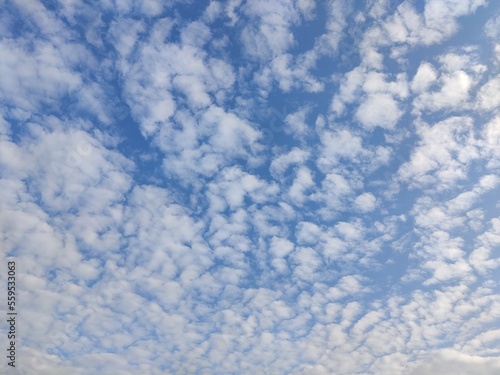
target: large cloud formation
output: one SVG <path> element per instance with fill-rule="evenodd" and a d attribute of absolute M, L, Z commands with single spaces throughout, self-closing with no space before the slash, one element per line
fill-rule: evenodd
<path fill-rule="evenodd" d="M 499 197 L 500 179 L 500 47 L 498 43 L 499 3 L 480 0 L 364 1 L 355 4 L 344 0 L 216 1 L 109 1 L 90 5 L 85 2 L 17 0 L 4 4 L 0 13 L 0 253 L 3 265 L 14 259 L 18 266 L 18 372 L 34 374 L 396 374 L 497 374 L 500 370 L 500 287 L 498 278 L 500 235 Z M 6 285 L 6 272 L 0 272 L 1 284 Z"/>

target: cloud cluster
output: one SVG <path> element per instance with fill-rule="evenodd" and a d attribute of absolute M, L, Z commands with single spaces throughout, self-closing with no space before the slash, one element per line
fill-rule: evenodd
<path fill-rule="evenodd" d="M 1 12 L 0 41 L 0 259 L 16 261 L 19 305 L 18 372 L 36 374 L 334 374 L 495 374 L 500 368 L 500 294 L 495 274 L 500 266 L 499 170 L 500 166 L 500 98 L 497 43 L 498 5 L 481 0 L 380 1 L 352 4 L 346 1 L 247 1 L 107 2 L 93 6 L 76 2 L 53 3 L 13 1 Z M 455 37 L 470 24 L 483 23 L 481 38 L 464 40 Z"/>

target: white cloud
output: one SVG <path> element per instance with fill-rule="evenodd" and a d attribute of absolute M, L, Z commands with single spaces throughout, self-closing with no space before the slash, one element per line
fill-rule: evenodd
<path fill-rule="evenodd" d="M 464 353 L 451 349 L 443 349 L 445 350 L 438 351 L 428 358 L 421 361 L 409 374 L 414 375 L 441 374 L 445 375 L 452 374 L 475 375 L 492 375 L 497 373 L 500 369 L 500 358 L 497 357 L 485 358 Z"/>
<path fill-rule="evenodd" d="M 331 107 L 333 112 L 338 115 L 342 115 L 345 110 L 345 104 L 353 102 L 359 95 L 362 84 L 364 79 L 365 71 L 361 67 L 357 67 L 346 74 L 345 75 L 339 89 L 339 94 L 334 96 L 332 102 Z"/>
<path fill-rule="evenodd" d="M 497 110 L 500 106 L 500 76 L 496 76 L 483 85 L 480 89 L 477 96 L 477 104 L 479 108 L 487 110 Z"/>
<path fill-rule="evenodd" d="M 429 109 L 434 111 L 446 108 L 460 108 L 460 105 L 465 104 L 469 96 L 469 92 L 472 86 L 472 81 L 469 75 L 462 71 L 458 71 L 450 75 L 443 77 L 441 81 L 441 90 L 436 92 L 423 94 L 416 100 L 415 105 L 418 109 Z"/>
<path fill-rule="evenodd" d="M 311 93 L 317 93 L 324 90 L 324 84 L 319 80 L 315 78 L 308 72 L 314 64 L 314 56 L 309 54 L 305 54 L 301 57 L 292 60 L 292 55 L 288 54 L 282 54 L 273 59 L 269 68 L 263 69 L 262 73 L 256 77 L 256 80 L 263 83 L 268 82 L 263 86 L 269 89 L 271 77 L 278 82 L 280 89 L 285 92 L 289 92 L 294 89 L 298 89 L 302 88 Z"/>
<path fill-rule="evenodd" d="M 487 36 L 494 40 L 497 40 L 500 35 L 500 17 L 499 15 L 495 15 L 487 21 L 484 27 L 484 32 L 485 32 Z"/>
<path fill-rule="evenodd" d="M 195 110 L 209 106 L 215 100 L 225 100 L 217 92 L 228 90 L 234 82 L 234 74 L 230 66 L 222 60 L 214 58 L 208 58 L 206 52 L 201 48 L 210 36 L 210 32 L 206 25 L 196 21 L 186 26 L 181 32 L 182 44 L 165 43 L 165 39 L 172 31 L 173 21 L 165 18 L 156 22 L 147 40 L 141 41 L 138 47 L 138 57 L 129 58 L 121 64 L 121 68 L 126 77 L 125 82 L 126 99 L 131 108 L 133 115 L 141 125 L 141 129 L 144 135 L 151 136 L 170 123 L 171 118 L 175 113 L 180 96 L 174 101 L 175 90 L 181 93 L 187 101 L 187 105 Z"/>
<path fill-rule="evenodd" d="M 360 46 L 360 51 L 363 65 L 377 69 L 382 69 L 384 55 L 380 52 L 381 48 L 391 48 L 391 54 L 400 62 L 404 62 L 404 56 L 408 50 L 405 46 L 424 45 L 430 45 L 442 42 L 454 34 L 458 29 L 458 19 L 463 16 L 473 14 L 477 8 L 486 4 L 485 0 L 471 0 L 465 1 L 449 0 L 433 0 L 425 3 L 423 13 L 419 13 L 415 7 L 409 2 L 403 2 L 397 6 L 393 13 L 388 15 L 387 1 L 377 2 L 371 7 L 371 16 L 377 18 L 379 22 L 365 31 Z"/>
<path fill-rule="evenodd" d="M 125 18 L 114 21 L 111 25 L 110 29 L 111 39 L 113 43 L 114 47 L 123 58 L 127 58 L 133 50 L 139 38 L 139 34 L 145 30 L 145 26 L 144 23 L 136 20 L 130 19 Z M 170 22 L 170 29 L 173 25 Z"/>
<path fill-rule="evenodd" d="M 370 95 L 362 101 L 355 115 L 365 129 L 370 130 L 378 126 L 387 129 L 393 129 L 397 124 L 403 113 L 400 109 L 397 102 L 393 98 L 393 97 L 387 94 L 376 94 L 374 95 Z"/>
<path fill-rule="evenodd" d="M 269 184 L 255 176 L 247 173 L 236 167 L 230 167 L 222 170 L 217 179 L 208 185 L 208 194 L 211 204 L 211 209 L 215 212 L 219 212 L 225 210 L 227 206 L 232 210 L 242 207 L 246 197 L 257 203 L 263 203 L 272 199 L 277 193 L 279 189 L 276 184 Z"/>
<path fill-rule="evenodd" d="M 391 82 L 386 80 L 388 75 L 377 72 L 371 71 L 366 74 L 365 80 L 362 86 L 365 93 L 372 94 L 385 92 L 400 98 L 406 98 L 408 95 L 408 85 L 406 81 L 406 76 L 403 74 L 398 74 L 395 81 Z"/>
<path fill-rule="evenodd" d="M 376 206 L 377 201 L 374 195 L 368 192 L 367 192 L 358 196 L 354 201 L 354 202 L 356 209 L 362 212 L 370 212 L 374 210 Z"/>
<path fill-rule="evenodd" d="M 321 260 L 317 253 L 311 248 L 301 248 L 296 249 L 291 259 L 294 265 L 293 270 L 293 274 L 295 278 L 309 282 L 319 281 L 318 280 L 320 276 L 317 272 L 317 270 L 322 264 Z"/>
<path fill-rule="evenodd" d="M 270 251 L 277 257 L 283 257 L 289 254 L 294 248 L 294 247 L 293 243 L 286 239 L 275 237 L 274 236 L 271 240 Z"/>
<path fill-rule="evenodd" d="M 286 129 L 287 132 L 296 135 L 300 140 L 300 137 L 306 135 L 311 127 L 312 126 L 308 125 L 306 119 L 310 111 L 310 107 L 303 107 L 298 111 L 288 115 L 285 120 L 288 126 Z"/>
<path fill-rule="evenodd" d="M 313 199 L 317 200 L 325 204 L 325 210 L 320 211 L 322 215 L 329 216 L 334 216 L 335 213 L 346 209 L 345 205 L 348 198 L 352 196 L 356 188 L 360 187 L 360 182 L 355 180 L 349 180 L 340 174 L 336 173 L 328 173 L 325 177 L 321 184 L 321 190 L 313 196 Z"/>
<path fill-rule="evenodd" d="M 360 240 L 362 236 L 362 229 L 358 223 L 340 222 L 335 227 L 335 228 L 340 234 L 342 236 L 347 240 Z"/>
<path fill-rule="evenodd" d="M 306 198 L 305 194 L 307 190 L 315 186 L 311 172 L 308 168 L 304 167 L 298 168 L 297 174 L 289 190 L 288 194 L 293 202 L 298 205 L 302 204 Z"/>
<path fill-rule="evenodd" d="M 246 158 L 249 164 L 256 165 L 261 164 L 261 158 L 257 155 L 261 147 L 258 142 L 261 137 L 261 133 L 240 117 L 217 106 L 211 106 L 201 113 L 200 118 L 194 118 L 188 111 L 179 111 L 174 118 L 175 123 L 179 124 L 180 129 L 168 125 L 160 127 L 156 142 L 159 148 L 165 153 L 164 164 L 164 169 L 168 175 L 174 176 L 190 183 L 197 183 L 198 177 L 213 176 L 234 159 L 239 158 Z"/>
<path fill-rule="evenodd" d="M 412 90 L 418 93 L 426 91 L 432 83 L 436 81 L 438 75 L 434 67 L 430 63 L 426 62 L 422 62 L 419 67 L 412 81 L 411 86 Z"/>
<path fill-rule="evenodd" d="M 292 25 L 299 21 L 299 15 L 291 3 L 287 3 L 280 1 L 270 3 L 262 1 L 255 1 L 244 5 L 243 12 L 250 17 L 250 21 L 243 30 L 241 36 L 243 45 L 247 54 L 252 58 L 264 61 L 268 61 L 277 56 L 285 52 L 294 42 L 294 37 L 290 29 Z"/>
<path fill-rule="evenodd" d="M 442 55 L 438 59 L 441 65 L 441 75 L 438 74 L 433 66 L 426 62 L 421 64 L 413 80 L 412 87 L 418 94 L 417 98 L 413 101 L 414 109 L 414 113 L 419 113 L 422 111 L 429 111 L 433 112 L 445 109 L 449 109 L 458 111 L 462 110 L 468 106 L 469 97 L 472 90 L 477 83 L 482 74 L 486 71 L 486 66 L 478 63 L 473 49 L 471 50 L 465 48 L 462 54 L 454 53 L 450 53 Z"/>
<path fill-rule="evenodd" d="M 339 94 L 334 95 L 331 105 L 331 109 L 335 115 L 340 116 L 344 114 L 346 104 L 352 103 L 358 101 L 355 117 L 365 129 L 370 130 L 378 126 L 387 129 L 393 129 L 404 112 L 400 109 L 400 105 L 396 98 L 403 99 L 407 97 L 409 92 L 405 74 L 397 74 L 395 81 L 389 81 L 387 74 L 382 73 L 372 70 L 368 70 L 358 67 L 347 73 L 341 84 Z"/>
<path fill-rule="evenodd" d="M 469 1 L 461 2 L 452 0 L 448 1 L 433 0 L 425 4 L 424 14 L 425 24 L 432 30 L 426 30 L 427 32 L 426 39 L 433 42 L 439 41 L 443 38 L 451 35 L 457 30 L 458 26 L 455 17 L 467 14 L 471 11 L 475 10 L 484 1 Z M 478 3 L 473 6 L 474 9 L 470 9 L 472 3 Z M 449 22 L 442 22 L 446 19 Z"/>
<path fill-rule="evenodd" d="M 36 41 L 32 47 L 33 51 L 29 52 L 27 42 L 6 38 L 0 42 L 0 54 L 6 57 L 2 59 L 0 70 L 5 71 L 0 91 L 0 100 L 25 111 L 38 111 L 42 105 L 46 106 L 57 107 L 58 102 L 64 95 L 74 93 L 82 84 L 82 77 L 71 68 L 71 63 L 64 54 L 77 52 L 67 47 L 61 51 L 58 47 L 48 42 Z"/>
<path fill-rule="evenodd" d="M 297 239 L 299 244 L 309 244 L 307 245 L 315 244 L 320 240 L 321 230 L 316 224 L 308 222 L 301 222 L 297 224 Z"/>
<path fill-rule="evenodd" d="M 3 51 L 0 122 L 0 258 L 11 256 L 18 261 L 20 327 L 30 334 L 19 348 L 20 371 L 41 373 L 163 374 L 170 373 L 371 374 L 498 373 L 500 301 L 495 273 L 499 268 L 500 221 L 495 211 L 500 161 L 495 61 L 486 61 L 491 45 L 461 46 L 463 41 L 449 38 L 457 29 L 480 20 L 473 14 L 485 1 L 430 0 L 421 6 L 384 0 L 371 0 L 362 5 L 340 0 L 321 5 L 311 1 L 275 2 L 210 1 L 206 8 L 191 12 L 192 2 L 108 2 L 92 7 L 71 1 L 54 8 L 19 0 L 9 5 L 0 16 L 0 47 Z M 279 137 L 263 139 L 264 129 L 276 131 L 266 116 L 285 102 L 287 111 Z M 494 44 L 495 16 L 484 29 Z M 430 52 L 436 57 L 424 62 L 415 58 Z M 398 125 L 404 117 L 412 126 Z"/>
<path fill-rule="evenodd" d="M 441 42 L 455 33 L 458 29 L 458 18 L 475 12 L 477 8 L 486 4 L 484 0 L 469 0 L 465 1 L 451 0 L 432 0 L 425 3 L 423 14 L 419 14 L 415 8 L 411 3 L 405 2 L 399 5 L 396 11 L 383 25 L 387 30 L 389 41 L 403 43 L 431 45 Z"/>
<path fill-rule="evenodd" d="M 489 168 L 498 168 L 500 165 L 500 152 L 497 146 L 500 141 L 500 117 L 496 115 L 492 120 L 488 122 L 484 128 L 482 133 L 484 140 L 485 155 L 489 160 L 487 164 Z"/>
<path fill-rule="evenodd" d="M 181 38 L 181 44 L 185 46 L 202 47 L 210 40 L 212 36 L 209 28 L 203 23 L 198 21 L 194 21 L 185 26 L 181 31 L 180 40 Z"/>
<path fill-rule="evenodd" d="M 271 174 L 276 178 L 283 177 L 285 173 L 291 165 L 296 164 L 300 165 L 306 161 L 309 156 L 308 152 L 298 148 L 294 147 L 291 151 L 286 154 L 283 154 L 273 159 L 271 163 L 270 170 Z"/>
<path fill-rule="evenodd" d="M 323 147 L 321 156 L 318 160 L 318 167 L 323 171 L 327 171 L 334 166 L 338 165 L 342 161 L 348 161 L 355 160 L 363 150 L 362 139 L 351 131 L 347 129 L 341 129 L 332 132 L 328 131 L 323 132 L 321 136 L 321 140 Z"/>
<path fill-rule="evenodd" d="M 326 297 L 331 301 L 339 300 L 345 297 L 352 297 L 357 294 L 362 292 L 365 288 L 361 282 L 364 279 L 358 275 L 347 275 L 349 276 L 344 276 L 337 282 L 335 287 L 331 287 L 326 294 Z M 357 329 L 360 329 L 359 325 Z"/>
<path fill-rule="evenodd" d="M 412 186 L 434 186 L 439 190 L 451 188 L 458 182 L 466 178 L 470 162 L 478 157 L 477 142 L 474 136 L 471 118 L 463 117 L 452 117 L 431 126 L 423 124 L 417 124 L 417 132 L 421 139 L 411 155 L 410 160 L 402 165 L 398 172 L 401 181 Z"/>
<path fill-rule="evenodd" d="M 500 218 L 495 218 L 491 220 L 491 229 L 478 236 L 477 241 L 478 245 L 470 255 L 469 260 L 470 264 L 480 273 L 485 274 L 488 270 L 500 267 L 500 257 L 492 258 L 492 250 L 500 244 Z"/>
<path fill-rule="evenodd" d="M 314 1 L 310 0 L 298 0 L 297 3 L 297 7 L 301 12 L 304 17 L 309 20 L 313 18 L 314 16 L 314 12 L 316 8 L 316 4 Z"/>

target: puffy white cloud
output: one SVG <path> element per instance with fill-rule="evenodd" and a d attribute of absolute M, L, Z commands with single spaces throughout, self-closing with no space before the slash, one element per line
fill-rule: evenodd
<path fill-rule="evenodd" d="M 291 260 L 294 265 L 293 271 L 294 277 L 300 280 L 311 282 L 318 280 L 319 276 L 317 273 L 318 268 L 321 266 L 322 262 L 316 251 L 311 248 L 298 248 L 293 254 Z"/>
<path fill-rule="evenodd" d="M 278 177 L 282 177 L 291 165 L 297 164 L 301 164 L 305 162 L 309 156 L 309 154 L 307 151 L 294 147 L 291 151 L 286 154 L 279 155 L 278 157 L 274 158 L 271 163 L 270 170 L 273 176 Z"/>
<path fill-rule="evenodd" d="M 305 374 L 498 373 L 500 301 L 495 273 L 500 265 L 497 249 L 500 242 L 500 221 L 495 211 L 500 161 L 496 62 L 485 60 L 495 45 L 460 46 L 463 41 L 449 37 L 469 22 L 484 1 L 431 0 L 422 5 L 378 0 L 357 4 L 337 0 L 324 4 L 303 0 L 271 2 L 211 1 L 195 11 L 190 2 L 109 2 L 91 6 L 70 1 L 51 8 L 35 2 L 13 1 L 0 16 L 2 86 L 0 90 L 0 259 L 18 261 L 20 327 L 28 333 L 19 347 L 20 372 L 129 374 L 236 373 Z M 488 21 L 483 31 L 495 42 L 496 15 Z M 284 127 L 279 129 L 269 116 L 279 117 Z M 273 139 L 264 138 L 265 130 L 274 132 Z"/>
<path fill-rule="evenodd" d="M 257 203 L 263 203 L 269 201 L 277 194 L 279 189 L 277 185 L 266 182 L 251 174 L 246 173 L 237 167 L 230 167 L 222 170 L 217 180 L 208 184 L 208 194 L 212 207 L 213 211 L 223 211 L 228 206 L 233 210 L 242 207 L 246 197 Z"/>
<path fill-rule="evenodd" d="M 401 117 L 403 113 L 399 108 L 397 103 L 393 98 L 393 97 L 387 94 L 376 94 L 374 95 L 370 95 L 365 99 L 361 103 L 357 110 L 356 115 L 362 126 L 369 130 L 379 126 L 383 128 L 390 129 L 394 128 Z"/>
<path fill-rule="evenodd" d="M 426 62 L 422 62 L 419 67 L 415 75 L 412 80 L 411 85 L 412 90 L 416 92 L 422 92 L 427 90 L 432 83 L 436 81 L 438 75 L 434 67 L 430 63 Z"/>
<path fill-rule="evenodd" d="M 485 0 L 470 0 L 466 1 L 448 0 L 432 0 L 426 3 L 424 11 L 425 24 L 429 29 L 426 34 L 427 40 L 440 41 L 442 38 L 447 37 L 454 33 L 458 27 L 456 18 L 475 12 L 477 8 L 486 4 Z M 444 21 L 448 19 L 448 23 Z"/>
<path fill-rule="evenodd" d="M 482 374 L 488 375 L 491 374 L 496 374 L 500 369 L 500 358 L 496 357 L 486 358 L 476 356 L 450 349 L 438 351 L 435 354 L 421 361 L 410 373 L 412 375 L 421 375 L 434 374 L 438 373 L 443 375 L 450 374 L 477 375 Z"/>
<path fill-rule="evenodd" d="M 471 79 L 464 71 L 459 71 L 442 78 L 442 85 L 440 91 L 430 94 L 424 94 L 418 98 L 416 104 L 417 108 L 422 109 L 428 108 L 432 110 L 437 110 L 445 108 L 455 108 L 464 103 L 465 103 L 468 98 L 472 83 Z"/>
<path fill-rule="evenodd" d="M 214 58 L 208 58 L 202 47 L 211 35 L 207 26 L 197 21 L 191 23 L 181 30 L 181 44 L 165 43 L 165 39 L 170 35 L 174 24 L 172 20 L 166 18 L 155 22 L 148 39 L 139 41 L 133 40 L 137 45 L 138 57 L 129 58 L 121 63 L 121 70 L 126 77 L 125 84 L 125 96 L 130 107 L 133 115 L 141 125 L 141 129 L 144 135 L 149 136 L 154 135 L 163 127 L 171 125 L 170 119 L 176 111 L 177 105 L 174 96 L 177 91 L 187 100 L 187 105 L 194 109 L 207 107 L 220 97 L 216 95 L 219 90 L 223 91 L 230 88 L 234 81 L 234 74 L 230 66 L 222 60 Z"/>
<path fill-rule="evenodd" d="M 256 76 L 256 81 L 262 84 L 264 88 L 269 89 L 273 79 L 277 81 L 281 90 L 285 92 L 289 92 L 294 89 L 304 89 L 308 92 L 315 93 L 320 92 L 324 90 L 324 84 L 308 72 L 314 65 L 315 56 L 311 52 L 293 60 L 291 54 L 282 54 L 273 59 L 269 68 L 264 68 L 262 72 Z"/>
<path fill-rule="evenodd" d="M 374 195 L 368 192 L 362 194 L 357 197 L 356 198 L 354 202 L 356 209 L 362 212 L 370 212 L 374 210 L 376 206 L 377 201 Z"/>
<path fill-rule="evenodd" d="M 337 283 L 335 287 L 329 288 L 328 292 L 326 293 L 326 297 L 330 300 L 334 301 L 348 296 L 351 297 L 361 292 L 365 289 L 360 282 L 364 279 L 358 275 L 349 275 L 347 276 L 343 276 Z"/>
<path fill-rule="evenodd" d="M 334 96 L 332 102 L 331 107 L 334 113 L 340 115 L 344 113 L 345 109 L 345 103 L 350 103 L 354 101 L 359 95 L 360 89 L 362 85 L 364 76 L 364 71 L 361 67 L 357 67 L 344 75 L 342 85 L 341 83 L 339 90 L 339 94 Z"/>
<path fill-rule="evenodd" d="M 500 76 L 496 76 L 490 80 L 485 84 L 481 87 L 478 93 L 477 98 L 478 103 L 477 104 L 479 108 L 487 110 L 497 110 L 500 106 Z"/>
<path fill-rule="evenodd" d="M 262 134 L 242 118 L 217 106 L 210 106 L 201 115 L 199 119 L 193 117 L 189 112 L 179 111 L 174 118 L 175 123 L 182 124 L 179 129 L 170 125 L 163 126 L 159 129 L 159 133 L 156 139 L 157 146 L 165 153 L 163 169 L 169 174 L 191 183 L 196 183 L 198 178 L 212 176 L 235 159 L 240 158 L 246 158 L 249 164 L 260 164 L 260 159 L 257 152 L 262 149 L 258 142 Z"/>
<path fill-rule="evenodd" d="M 347 129 L 343 129 L 332 132 L 328 131 L 323 132 L 321 139 L 323 146 L 322 154 L 318 161 L 318 165 L 322 170 L 327 171 L 332 167 L 343 161 L 349 161 L 354 160 L 363 152 L 362 139 L 351 131 Z"/>
<path fill-rule="evenodd" d="M 396 125 L 398 121 L 404 113 L 397 99 L 405 99 L 408 95 L 408 85 L 405 74 L 398 74 L 395 81 L 389 81 L 387 75 L 373 70 L 362 69 L 358 66 L 347 74 L 341 84 L 339 92 L 333 98 L 331 106 L 333 113 L 339 116 L 344 114 L 346 105 L 359 100 L 355 114 L 356 118 L 366 130 L 371 130 L 378 126 L 387 129 L 393 129 Z"/>
<path fill-rule="evenodd" d="M 276 237 L 272 237 L 271 242 L 270 251 L 277 257 L 283 257 L 287 255 L 292 251 L 294 247 L 293 243 L 286 239 Z"/>
<path fill-rule="evenodd" d="M 310 110 L 310 107 L 304 107 L 298 111 L 288 115 L 285 120 L 289 127 L 285 130 L 290 133 L 295 135 L 299 139 L 308 133 L 311 126 L 307 124 L 306 118 Z"/>
<path fill-rule="evenodd" d="M 292 3 L 280 1 L 271 3 L 260 1 L 246 3 L 243 8 L 243 12 L 250 17 L 250 21 L 245 27 L 241 35 L 244 48 L 246 53 L 252 58 L 267 61 L 285 52 L 294 42 L 294 36 L 290 29 L 293 24 L 299 22 L 299 14 Z"/>
<path fill-rule="evenodd" d="M 473 250 L 469 256 L 469 262 L 479 273 L 484 274 L 489 270 L 500 267 L 500 257 L 492 257 L 492 251 L 500 242 L 500 219 L 495 218 L 491 220 L 491 227 L 492 228 L 478 236 L 477 240 L 478 246 Z"/>
<path fill-rule="evenodd" d="M 412 153 L 410 160 L 401 166 L 398 173 L 401 180 L 412 186 L 434 186 L 439 190 L 451 188 L 456 183 L 466 178 L 469 164 L 479 156 L 477 148 L 478 144 L 475 138 L 471 118 L 465 117 L 452 117 L 431 126 L 423 124 L 417 124 L 417 132 L 421 138 L 417 146 Z"/>
<path fill-rule="evenodd" d="M 500 165 L 500 153 L 497 146 L 500 139 L 500 133 L 499 129 L 500 121 L 500 116 L 495 116 L 492 120 L 487 123 L 483 130 L 484 145 L 485 151 L 485 155 L 489 158 L 487 165 L 491 168 L 498 168 Z"/>
<path fill-rule="evenodd" d="M 2 82 L 2 89 L 0 89 L 0 100 L 19 110 L 30 112 L 39 110 L 43 106 L 57 107 L 59 100 L 66 95 L 76 92 L 82 85 L 82 78 L 80 74 L 72 69 L 72 62 L 68 58 L 66 54 L 72 53 L 77 54 L 79 50 L 73 51 L 69 45 L 63 50 L 50 43 L 37 40 L 31 47 L 26 41 L 6 38 L 0 44 L 0 53 L 5 57 L 1 63 L 1 69 L 5 72 Z"/>
<path fill-rule="evenodd" d="M 426 62 L 422 63 L 414 76 L 411 88 L 419 94 L 413 103 L 415 113 L 420 113 L 420 111 L 438 111 L 443 109 L 460 110 L 469 105 L 468 102 L 470 93 L 478 81 L 481 76 L 486 70 L 486 66 L 478 63 L 473 51 L 470 51 L 466 48 L 463 54 L 453 53 L 444 54 L 438 58 L 441 64 L 441 73 L 439 76 L 434 67 L 430 64 Z"/>
<path fill-rule="evenodd" d="M 496 15 L 495 15 L 487 21 L 484 27 L 484 31 L 488 36 L 494 40 L 498 39 L 500 26 L 500 16 Z"/>
<path fill-rule="evenodd" d="M 305 167 L 301 167 L 297 172 L 297 174 L 289 190 L 288 194 L 293 202 L 296 204 L 301 205 L 306 198 L 305 194 L 307 190 L 315 186 L 312 175 L 309 169 Z"/>

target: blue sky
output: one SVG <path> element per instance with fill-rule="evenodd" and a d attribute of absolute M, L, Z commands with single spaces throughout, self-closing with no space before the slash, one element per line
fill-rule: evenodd
<path fill-rule="evenodd" d="M 18 266 L 18 370 L 33 374 L 277 374 L 316 375 L 329 374 L 492 375 L 500 372 L 500 200 L 500 3 L 485 0 L 245 1 L 104 1 L 98 2 L 17 0 L 3 3 L 0 13 L 0 238 L 2 263 L 14 258 Z"/>

